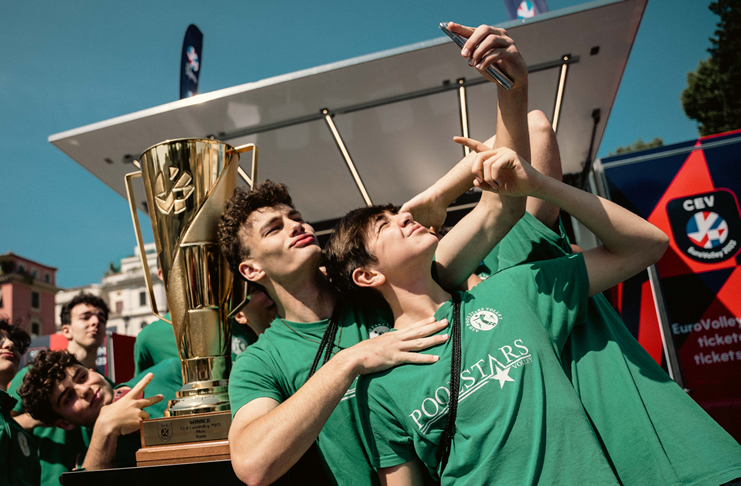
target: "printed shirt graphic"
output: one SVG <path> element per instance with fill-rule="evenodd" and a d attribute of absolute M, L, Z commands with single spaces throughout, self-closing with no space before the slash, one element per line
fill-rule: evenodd
<path fill-rule="evenodd" d="M 588 299 L 587 313 L 584 324 L 575 328 L 569 336 L 562 354 L 563 366 L 603 443 L 603 450 L 610 460 L 623 484 L 721 484 L 741 476 L 741 446 L 726 432 L 679 387 L 641 346 L 627 328 L 603 294 L 598 294 Z M 572 252 L 562 224 L 558 235 L 528 213 L 522 218 L 485 260 L 479 270 L 491 274 L 518 264 L 562 257 Z M 605 387 L 604 376 L 611 376 L 609 387 Z"/>
<path fill-rule="evenodd" d="M 563 371 L 559 359 L 560 350 L 573 326 L 583 320 L 588 290 L 588 281 L 582 255 L 572 256 L 516 267 L 502 272 L 478 285 L 470 292 L 462 293 L 461 328 L 462 357 L 459 406 L 450 458 L 441 483 L 468 482 L 476 484 L 584 484 L 615 484 L 616 480 L 574 390 Z M 419 457 L 434 477 L 438 477 L 439 443 L 447 419 L 452 342 L 447 342 L 424 353 L 441 355 L 438 363 L 423 366 L 405 365 L 358 380 L 358 402 L 369 404 L 363 422 L 373 464 L 378 467 L 391 467 Z M 497 316 L 497 324 L 480 329 L 464 324 L 483 309 L 491 309 Z M 449 301 L 439 309 L 434 317 L 452 320 L 452 305 Z"/>
<path fill-rule="evenodd" d="M 231 372 L 229 392 L 233 416 L 246 404 L 257 398 L 268 397 L 282 403 L 296 392 L 308 379 L 308 373 L 329 320 L 310 323 L 285 322 L 294 330 L 289 329 L 280 319 L 276 319 L 258 341 L 238 357 Z M 362 445 L 355 392 L 357 380 L 355 380 L 328 419 L 316 442 L 322 457 L 328 477 L 313 478 L 317 484 L 324 482 L 355 485 L 378 484 L 377 475 L 370 465 L 369 460 Z M 378 323 L 391 322 L 390 316 L 374 310 L 356 308 L 343 304 L 336 343 L 344 349 L 369 338 L 368 328 L 376 328 Z M 300 483 L 307 480 L 293 469 L 292 474 Z M 294 469 L 311 468 L 308 464 L 299 464 Z M 313 469 L 310 474 L 320 473 Z"/>

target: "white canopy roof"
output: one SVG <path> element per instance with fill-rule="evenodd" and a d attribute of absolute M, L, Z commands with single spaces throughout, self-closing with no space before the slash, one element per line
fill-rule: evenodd
<path fill-rule="evenodd" d="M 462 133 L 457 79 L 465 78 L 470 136 L 484 140 L 496 131 L 496 87 L 473 74 L 447 37 L 204 94 L 49 136 L 48 140 L 125 198 L 124 174 L 135 169 L 131 162 L 147 147 L 168 139 L 212 136 L 233 145 L 254 142 L 260 150 L 259 180 L 270 179 L 286 183 L 305 218 L 312 222 L 331 220 L 365 203 L 321 111 L 328 109 L 373 203 L 401 203 L 439 179 L 463 154 L 451 138 Z M 577 173 L 598 148 L 647 0 L 603 0 L 502 25 L 514 39 L 530 67 L 530 109 L 539 109 L 553 119 L 561 78 L 564 83 L 557 132 L 565 173 Z M 138 205 L 145 210 L 143 188 L 137 190 Z M 241 165 L 248 174 L 250 157 L 242 157 Z M 592 114 L 599 109 L 600 116 L 596 128 Z"/>

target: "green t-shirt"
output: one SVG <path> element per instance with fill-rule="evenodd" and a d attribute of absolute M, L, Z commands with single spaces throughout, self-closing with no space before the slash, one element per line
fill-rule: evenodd
<path fill-rule="evenodd" d="M 179 357 L 174 334 L 173 326 L 169 323 L 163 320 L 157 320 L 148 325 L 137 335 L 134 348 L 135 370 L 135 376 L 151 367 L 167 359 Z M 171 319 L 170 315 L 168 312 L 164 317 Z"/>
<path fill-rule="evenodd" d="M 165 321 L 159 320 L 150 324 L 141 330 L 136 339 L 134 351 L 135 367 L 135 375 L 136 375 L 167 359 L 179 357 L 172 325 Z M 257 341 L 257 337 L 250 327 L 233 321 L 231 353 L 232 361 L 251 344 Z M 169 313 L 164 316 L 170 320 Z"/>
<path fill-rule="evenodd" d="M 34 439 L 28 434 L 23 429 L 11 416 L 11 412 L 17 400 L 4 391 L 0 389 L 0 465 L 0 486 L 39 485 L 40 481 L 41 470 L 37 447 Z"/>
<path fill-rule="evenodd" d="M 36 427 L 33 431 L 34 440 L 38 447 L 41 469 L 41 475 L 40 484 L 46 486 L 59 486 L 59 479 L 60 475 L 73 469 L 78 463 L 78 458 L 83 457 L 89 445 L 91 434 L 91 430 L 85 427 L 78 427 L 69 431 L 55 427 Z M 8 388 L 9 394 L 18 400 L 14 408 L 14 412 L 22 413 L 24 409 L 17 393 L 29 368 L 27 365 L 17 373 Z"/>
<path fill-rule="evenodd" d="M 741 476 L 741 447 L 686 394 L 658 365 L 635 339 L 604 296 L 600 294 L 589 298 L 585 324 L 574 329 L 565 345 L 562 356 L 564 367 L 603 445 L 605 452 L 623 484 L 721 484 Z M 490 273 L 521 263 L 561 257 L 572 251 L 562 227 L 559 236 L 527 213 L 484 262 L 480 270 Z"/>
<path fill-rule="evenodd" d="M 310 323 L 298 323 L 276 319 L 258 341 L 238 357 L 231 374 L 229 391 L 233 416 L 244 405 L 257 398 L 266 397 L 282 402 L 289 398 L 307 381 L 310 368 L 329 320 Z M 378 484 L 377 477 L 364 450 L 357 421 L 358 413 L 354 382 L 330 416 L 316 441 L 322 460 L 306 473 L 306 462 L 303 458 L 291 471 L 290 475 L 300 484 L 310 480 L 317 484 L 351 484 L 355 485 Z M 342 350 L 368 339 L 369 331 L 376 332 L 380 326 L 386 328 L 391 317 L 377 311 L 344 305 L 340 314 L 338 336 L 335 342 Z"/>
<path fill-rule="evenodd" d="M 461 383 L 456 424 L 449 461 L 440 479 L 442 484 L 618 484 L 577 396 L 561 367 L 560 352 L 573 327 L 583 321 L 589 284 L 582 255 L 568 257 L 515 267 L 483 282 L 469 292 L 461 293 Z M 361 377 L 358 386 L 358 403 L 367 403 L 363 423 L 373 464 L 378 467 L 391 467 L 419 457 L 434 477 L 439 477 L 440 443 L 447 419 L 452 341 L 422 352 L 439 355 L 441 360 L 431 365 L 403 365 L 377 374 Z M 435 319 L 447 318 L 452 324 L 452 302 L 446 302 L 435 313 Z"/>

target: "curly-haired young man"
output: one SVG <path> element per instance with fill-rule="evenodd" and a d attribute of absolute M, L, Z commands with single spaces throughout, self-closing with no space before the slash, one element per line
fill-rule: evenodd
<path fill-rule="evenodd" d="M 163 398 L 173 399 L 181 384 L 180 364 L 178 359 L 166 360 L 153 367 L 144 376 L 138 376 L 115 389 L 103 375 L 82 365 L 72 354 L 65 351 L 40 351 L 36 357 L 24 379 L 23 384 L 18 391 L 29 414 L 39 421 L 67 431 L 82 427 L 92 430 L 89 447 L 83 461 L 78 461 L 76 465 L 89 470 L 129 466 L 135 466 L 135 453 L 141 444 L 137 433 L 142 420 L 152 417 L 162 417 L 166 403 Z"/>
<path fill-rule="evenodd" d="M 0 319 L 0 462 L 5 465 L 0 472 L 0 485 L 38 485 L 40 478 L 40 467 L 38 453 L 33 438 L 11 417 L 11 412 L 16 400 L 7 393 L 5 386 L 13 377 L 17 371 L 21 356 L 30 344 L 31 340 L 28 334 L 17 326 L 11 324 L 5 319 Z"/>
<path fill-rule="evenodd" d="M 447 322 L 430 319 L 432 313 L 408 329 L 367 339 L 376 326 L 388 326 L 391 317 L 379 309 L 367 309 L 341 301 L 320 269 L 323 255 L 312 230 L 294 207 L 284 185 L 263 182 L 249 194 L 237 192 L 228 204 L 220 226 L 219 235 L 222 251 L 235 272 L 264 288 L 277 306 L 278 317 L 260 339 L 236 360 L 230 379 L 230 397 L 234 416 L 229 439 L 234 470 L 247 483 L 267 484 L 287 472 L 316 441 L 321 455 L 318 467 L 327 473 L 326 483 L 373 484 L 379 481 L 361 445 L 354 385 L 358 375 L 381 370 L 402 363 L 433 363 L 437 358 L 416 352 L 446 339 L 445 335 L 429 336 L 445 328 Z M 481 72 L 495 62 L 516 81 L 511 91 L 498 90 L 497 144 L 529 154 L 527 118 L 527 66 L 504 30 L 483 26 L 475 30 L 451 23 L 450 29 L 470 38 L 470 52 L 461 53 Z M 442 241 L 435 259 L 440 280 L 447 288 L 455 288 L 466 280 L 483 258 L 520 217 L 525 207 L 503 209 L 493 198 L 491 206 L 478 209 L 468 216 L 487 221 L 474 232 L 469 224 L 459 224 Z M 443 207 L 471 186 L 471 177 L 461 185 L 448 185 L 444 177 L 436 197 Z M 458 164 L 470 175 L 471 157 Z"/>
<path fill-rule="evenodd" d="M 28 415 L 24 410 L 17 392 L 29 368 L 27 366 L 20 370 L 9 386 L 7 391 L 19 401 L 14 407 L 13 414 L 26 430 L 33 433 L 39 446 L 39 454 L 41 462 L 41 483 L 56 486 L 62 473 L 74 468 L 77 457 L 87 449 L 90 439 L 90 432 L 84 428 L 77 428 L 70 431 L 46 426 Z M 80 293 L 61 308 L 60 315 L 62 335 L 68 340 L 67 349 L 85 366 L 91 369 L 96 369 L 97 351 L 104 341 L 109 309 L 101 297 L 86 293 Z"/>

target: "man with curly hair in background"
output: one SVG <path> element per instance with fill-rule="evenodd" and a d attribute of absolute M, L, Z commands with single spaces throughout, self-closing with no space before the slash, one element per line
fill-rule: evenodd
<path fill-rule="evenodd" d="M 77 456 L 86 450 L 90 441 L 90 432 L 83 427 L 68 431 L 50 426 L 33 419 L 22 407 L 18 391 L 29 368 L 28 366 L 20 370 L 8 387 L 8 393 L 19 401 L 12 410 L 16 419 L 28 432 L 32 432 L 38 444 L 41 463 L 41 484 L 57 486 L 61 474 L 74 468 Z M 86 293 L 80 293 L 62 307 L 60 314 L 61 333 L 68 341 L 67 350 L 71 353 L 87 368 L 96 369 L 97 349 L 103 344 L 109 311 L 108 306 L 100 297 Z"/>
<path fill-rule="evenodd" d="M 144 419 L 162 417 L 167 403 L 164 399 L 173 399 L 181 384 L 180 363 L 178 359 L 166 360 L 153 367 L 143 376 L 138 376 L 115 389 L 103 375 L 82 365 L 74 356 L 66 351 L 41 351 L 34 360 L 18 392 L 22 398 L 24 407 L 33 418 L 67 431 L 82 427 L 92 430 L 89 447 L 83 461 L 78 458 L 76 466 L 91 470 L 135 466 L 135 453 L 140 448 L 139 426 Z"/>

